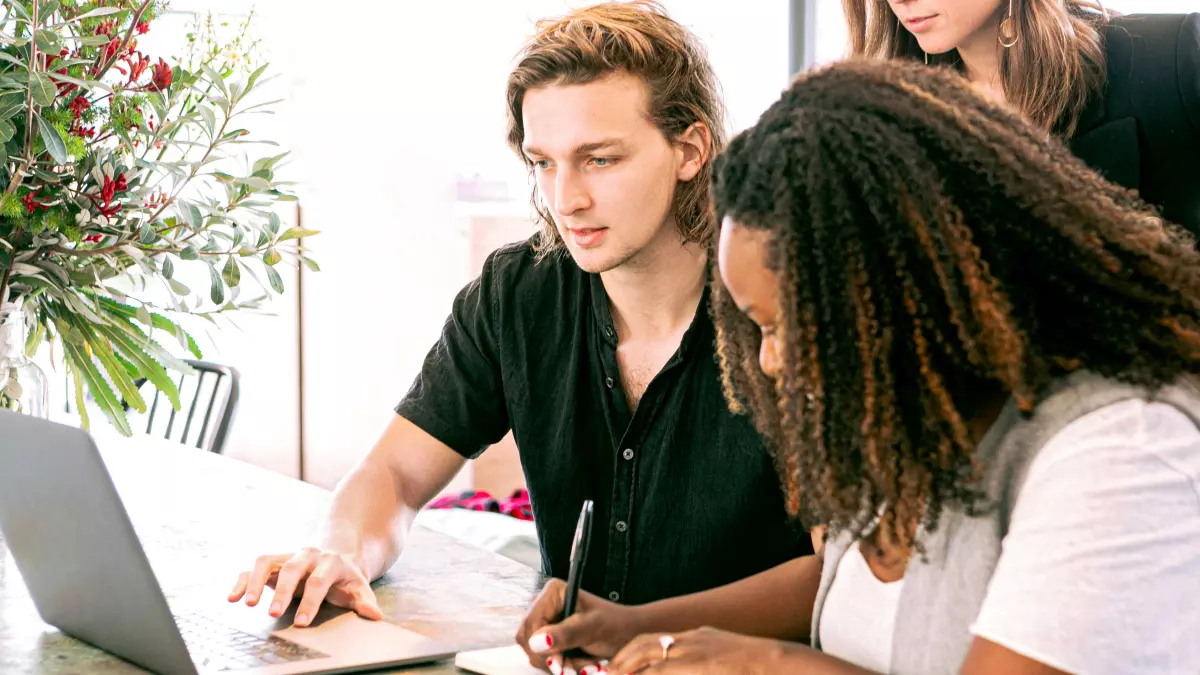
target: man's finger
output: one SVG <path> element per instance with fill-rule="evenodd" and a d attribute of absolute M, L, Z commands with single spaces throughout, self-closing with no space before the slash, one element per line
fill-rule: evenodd
<path fill-rule="evenodd" d="M 247 587 L 250 574 L 249 572 L 244 572 L 238 575 L 238 578 L 228 597 L 229 602 L 238 602 L 244 595 Z"/>
<path fill-rule="evenodd" d="M 381 608 L 379 607 L 377 597 L 369 584 L 364 582 L 360 586 L 353 594 L 354 600 L 354 611 L 364 618 L 372 620 L 383 620 L 383 614 Z"/>
<path fill-rule="evenodd" d="M 256 606 L 270 577 L 278 570 L 280 564 L 292 556 L 284 555 L 266 555 L 258 558 L 253 569 L 249 575 L 245 595 L 247 605 Z"/>
<path fill-rule="evenodd" d="M 331 558 L 326 557 L 315 563 L 305 579 L 303 595 L 295 616 L 294 625 L 302 627 L 308 626 L 328 594 L 330 587 L 335 583 L 342 581 L 339 571 Z"/>
<path fill-rule="evenodd" d="M 271 605 L 268 612 L 271 616 L 278 617 L 284 613 L 290 604 L 299 584 L 304 581 L 312 569 L 314 562 L 314 557 L 307 554 L 298 554 L 279 568 L 275 589 Z"/>

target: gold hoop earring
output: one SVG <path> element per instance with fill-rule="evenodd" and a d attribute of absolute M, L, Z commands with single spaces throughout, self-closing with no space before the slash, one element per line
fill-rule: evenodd
<path fill-rule="evenodd" d="M 923 52 L 924 54 L 924 61 L 927 66 L 929 63 L 929 56 L 928 52 Z"/>
<path fill-rule="evenodd" d="M 998 32 L 998 40 L 1002 47 L 1007 49 L 1016 45 L 1019 40 L 1019 36 L 1017 32 L 1016 23 L 1013 14 L 1013 0 L 1009 0 L 1008 8 L 1008 12 L 1004 19 L 1000 22 Z"/>

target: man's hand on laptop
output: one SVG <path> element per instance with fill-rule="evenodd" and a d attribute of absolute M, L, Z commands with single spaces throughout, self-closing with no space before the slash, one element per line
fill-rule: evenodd
<path fill-rule="evenodd" d="M 230 602 L 238 602 L 244 598 L 247 605 L 256 607 L 266 587 L 274 589 L 269 614 L 277 618 L 286 611 L 295 596 L 302 597 L 293 622 L 298 626 L 307 626 L 315 616 L 323 601 L 354 611 L 364 618 L 378 620 L 383 617 L 366 573 L 347 555 L 310 547 L 293 554 L 264 555 L 258 558 L 253 570 L 241 573 L 228 598 Z"/>

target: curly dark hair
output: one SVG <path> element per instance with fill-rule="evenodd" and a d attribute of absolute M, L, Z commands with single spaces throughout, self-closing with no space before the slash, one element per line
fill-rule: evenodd
<path fill-rule="evenodd" d="M 984 99 L 953 71 L 905 62 L 851 60 L 800 76 L 754 126 L 738 135 L 714 165 L 715 216 L 771 233 L 767 264 L 780 279 L 780 374 L 768 379 L 757 364 L 761 333 L 735 306 L 714 270 L 712 308 L 726 398 L 734 412 L 750 412 L 777 461 L 791 513 L 806 523 L 852 529 L 860 537 L 875 513 L 908 546 L 904 533 L 919 521 L 932 532 L 944 507 L 957 506 L 975 514 L 984 506 L 969 422 L 987 401 L 1010 396 L 1028 414 L 1054 378 L 1079 369 L 1154 387 L 1200 369 L 1200 257 L 1186 231 L 1163 222 L 1135 193 L 1106 182 L 1055 140 L 1008 109 Z"/>

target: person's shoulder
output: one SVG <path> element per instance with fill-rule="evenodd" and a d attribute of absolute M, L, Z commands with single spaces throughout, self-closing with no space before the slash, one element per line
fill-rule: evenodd
<path fill-rule="evenodd" d="M 500 293 L 506 293 L 554 282 L 564 282 L 581 276 L 582 272 L 565 251 L 539 251 L 538 238 L 535 234 L 528 239 L 501 246 L 488 255 L 483 267 L 483 276 L 490 278 L 493 288 Z"/>
<path fill-rule="evenodd" d="M 1110 46 L 1123 38 L 1139 43 L 1161 44 L 1173 46 L 1178 45 L 1180 54 L 1200 52 L 1200 13 L 1188 14 L 1133 14 L 1114 16 L 1107 21 L 1105 33 Z"/>

